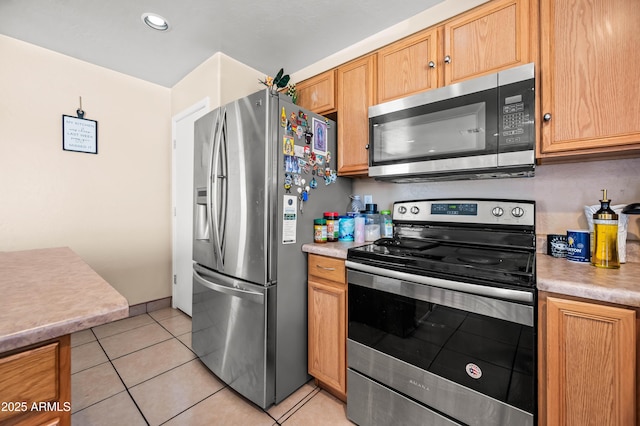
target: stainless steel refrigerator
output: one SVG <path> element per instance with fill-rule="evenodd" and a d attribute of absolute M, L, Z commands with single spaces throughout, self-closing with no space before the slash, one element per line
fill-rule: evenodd
<path fill-rule="evenodd" d="M 214 110 L 195 122 L 194 205 L 192 347 L 203 363 L 225 383 L 262 408 L 279 403 L 308 380 L 307 365 L 307 315 L 306 254 L 301 251 L 301 245 L 313 241 L 313 219 L 322 217 L 324 211 L 341 211 L 348 202 L 352 184 L 350 179 L 336 177 L 336 124 L 291 103 L 286 97 L 264 90 Z"/>

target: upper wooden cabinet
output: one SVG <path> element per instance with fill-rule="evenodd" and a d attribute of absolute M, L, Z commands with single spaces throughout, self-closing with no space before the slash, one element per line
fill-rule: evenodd
<path fill-rule="evenodd" d="M 429 28 L 384 47 L 368 55 L 297 84 L 300 105 L 318 113 L 325 114 L 337 111 L 338 129 L 338 174 L 342 176 L 366 176 L 368 172 L 368 107 L 377 104 L 526 63 L 532 61 L 531 48 L 530 0 L 494 0 L 449 20 L 435 27 Z M 335 107 L 330 100 L 334 89 L 336 94 Z M 335 86 L 331 83 L 335 73 Z"/>
<path fill-rule="evenodd" d="M 368 172 L 368 152 L 369 136 L 368 107 L 375 104 L 376 97 L 375 92 L 375 71 L 376 55 L 367 55 L 339 67 L 337 71 L 338 97 L 337 101 L 338 115 L 338 174 L 349 176 L 366 176 Z"/>
<path fill-rule="evenodd" d="M 558 297 L 542 292 L 539 299 L 540 336 L 539 341 L 540 360 L 539 365 L 539 424 L 543 426 L 568 425 L 635 425 L 636 407 L 636 310 L 612 306 L 575 298 Z"/>
<path fill-rule="evenodd" d="M 531 62 L 529 0 L 496 0 L 483 5 L 448 21 L 443 25 L 427 29 L 378 50 L 378 102 L 380 103 L 428 90 L 526 63 Z"/>
<path fill-rule="evenodd" d="M 438 87 L 439 83 L 438 73 L 439 69 L 437 65 L 441 56 L 438 50 L 438 30 L 434 28 L 421 32 L 385 47 L 377 52 L 378 74 L 378 102 L 381 103 L 402 97 L 411 94 Z"/>
<path fill-rule="evenodd" d="M 298 95 L 298 99 L 297 104 L 302 107 L 319 114 L 326 114 L 336 111 L 336 86 L 335 82 L 336 70 L 333 69 L 308 79 L 296 84 L 296 88 Z"/>
<path fill-rule="evenodd" d="M 529 0 L 497 0 L 488 3 L 450 20 L 444 26 L 444 53 L 442 65 L 444 69 L 444 84 L 447 85 L 468 79 L 526 63 L 531 62 L 530 48 L 530 27 Z"/>
<path fill-rule="evenodd" d="M 640 0 L 540 0 L 541 42 L 540 58 L 542 135 L 540 153 L 542 158 L 618 153 L 640 149 L 640 102 L 637 97 L 640 92 L 640 38 L 637 31 L 640 20 Z"/>

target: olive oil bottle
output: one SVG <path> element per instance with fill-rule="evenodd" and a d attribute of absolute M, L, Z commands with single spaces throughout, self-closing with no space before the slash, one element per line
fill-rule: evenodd
<path fill-rule="evenodd" d="M 592 265 L 602 268 L 616 269 L 620 267 L 618 255 L 618 216 L 610 207 L 610 201 L 607 197 L 607 191 L 603 188 L 603 199 L 600 200 L 601 206 L 599 210 L 593 215 L 594 231 L 594 241 L 592 257 Z"/>

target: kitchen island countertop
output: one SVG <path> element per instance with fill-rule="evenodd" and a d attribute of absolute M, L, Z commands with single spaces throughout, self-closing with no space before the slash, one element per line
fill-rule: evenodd
<path fill-rule="evenodd" d="M 2 300 L 0 312 L 0 353 L 23 347 L 124 318 L 128 316 L 128 301 L 68 247 L 8 252 L 0 252 L 0 300 Z"/>
<path fill-rule="evenodd" d="M 580 297 L 597 301 L 613 303 L 640 308 L 640 262 L 629 262 L 621 265 L 620 269 L 604 269 L 585 264 L 571 262 L 563 258 L 555 258 L 538 252 L 536 256 L 537 268 L 537 286 L 538 290 L 559 294 Z M 305 244 L 301 247 L 304 252 L 342 259 L 346 259 L 348 248 L 371 243 L 357 244 L 353 243 L 336 242 L 323 244 Z"/>

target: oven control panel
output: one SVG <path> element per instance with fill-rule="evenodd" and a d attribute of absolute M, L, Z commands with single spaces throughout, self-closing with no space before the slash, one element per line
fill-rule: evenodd
<path fill-rule="evenodd" d="M 433 200 L 419 200 L 396 202 L 393 209 L 393 220 L 400 222 L 447 222 L 481 224 L 491 224 L 529 226 L 535 226 L 535 201 L 488 199 L 477 200 L 469 199 L 435 199 Z"/>

